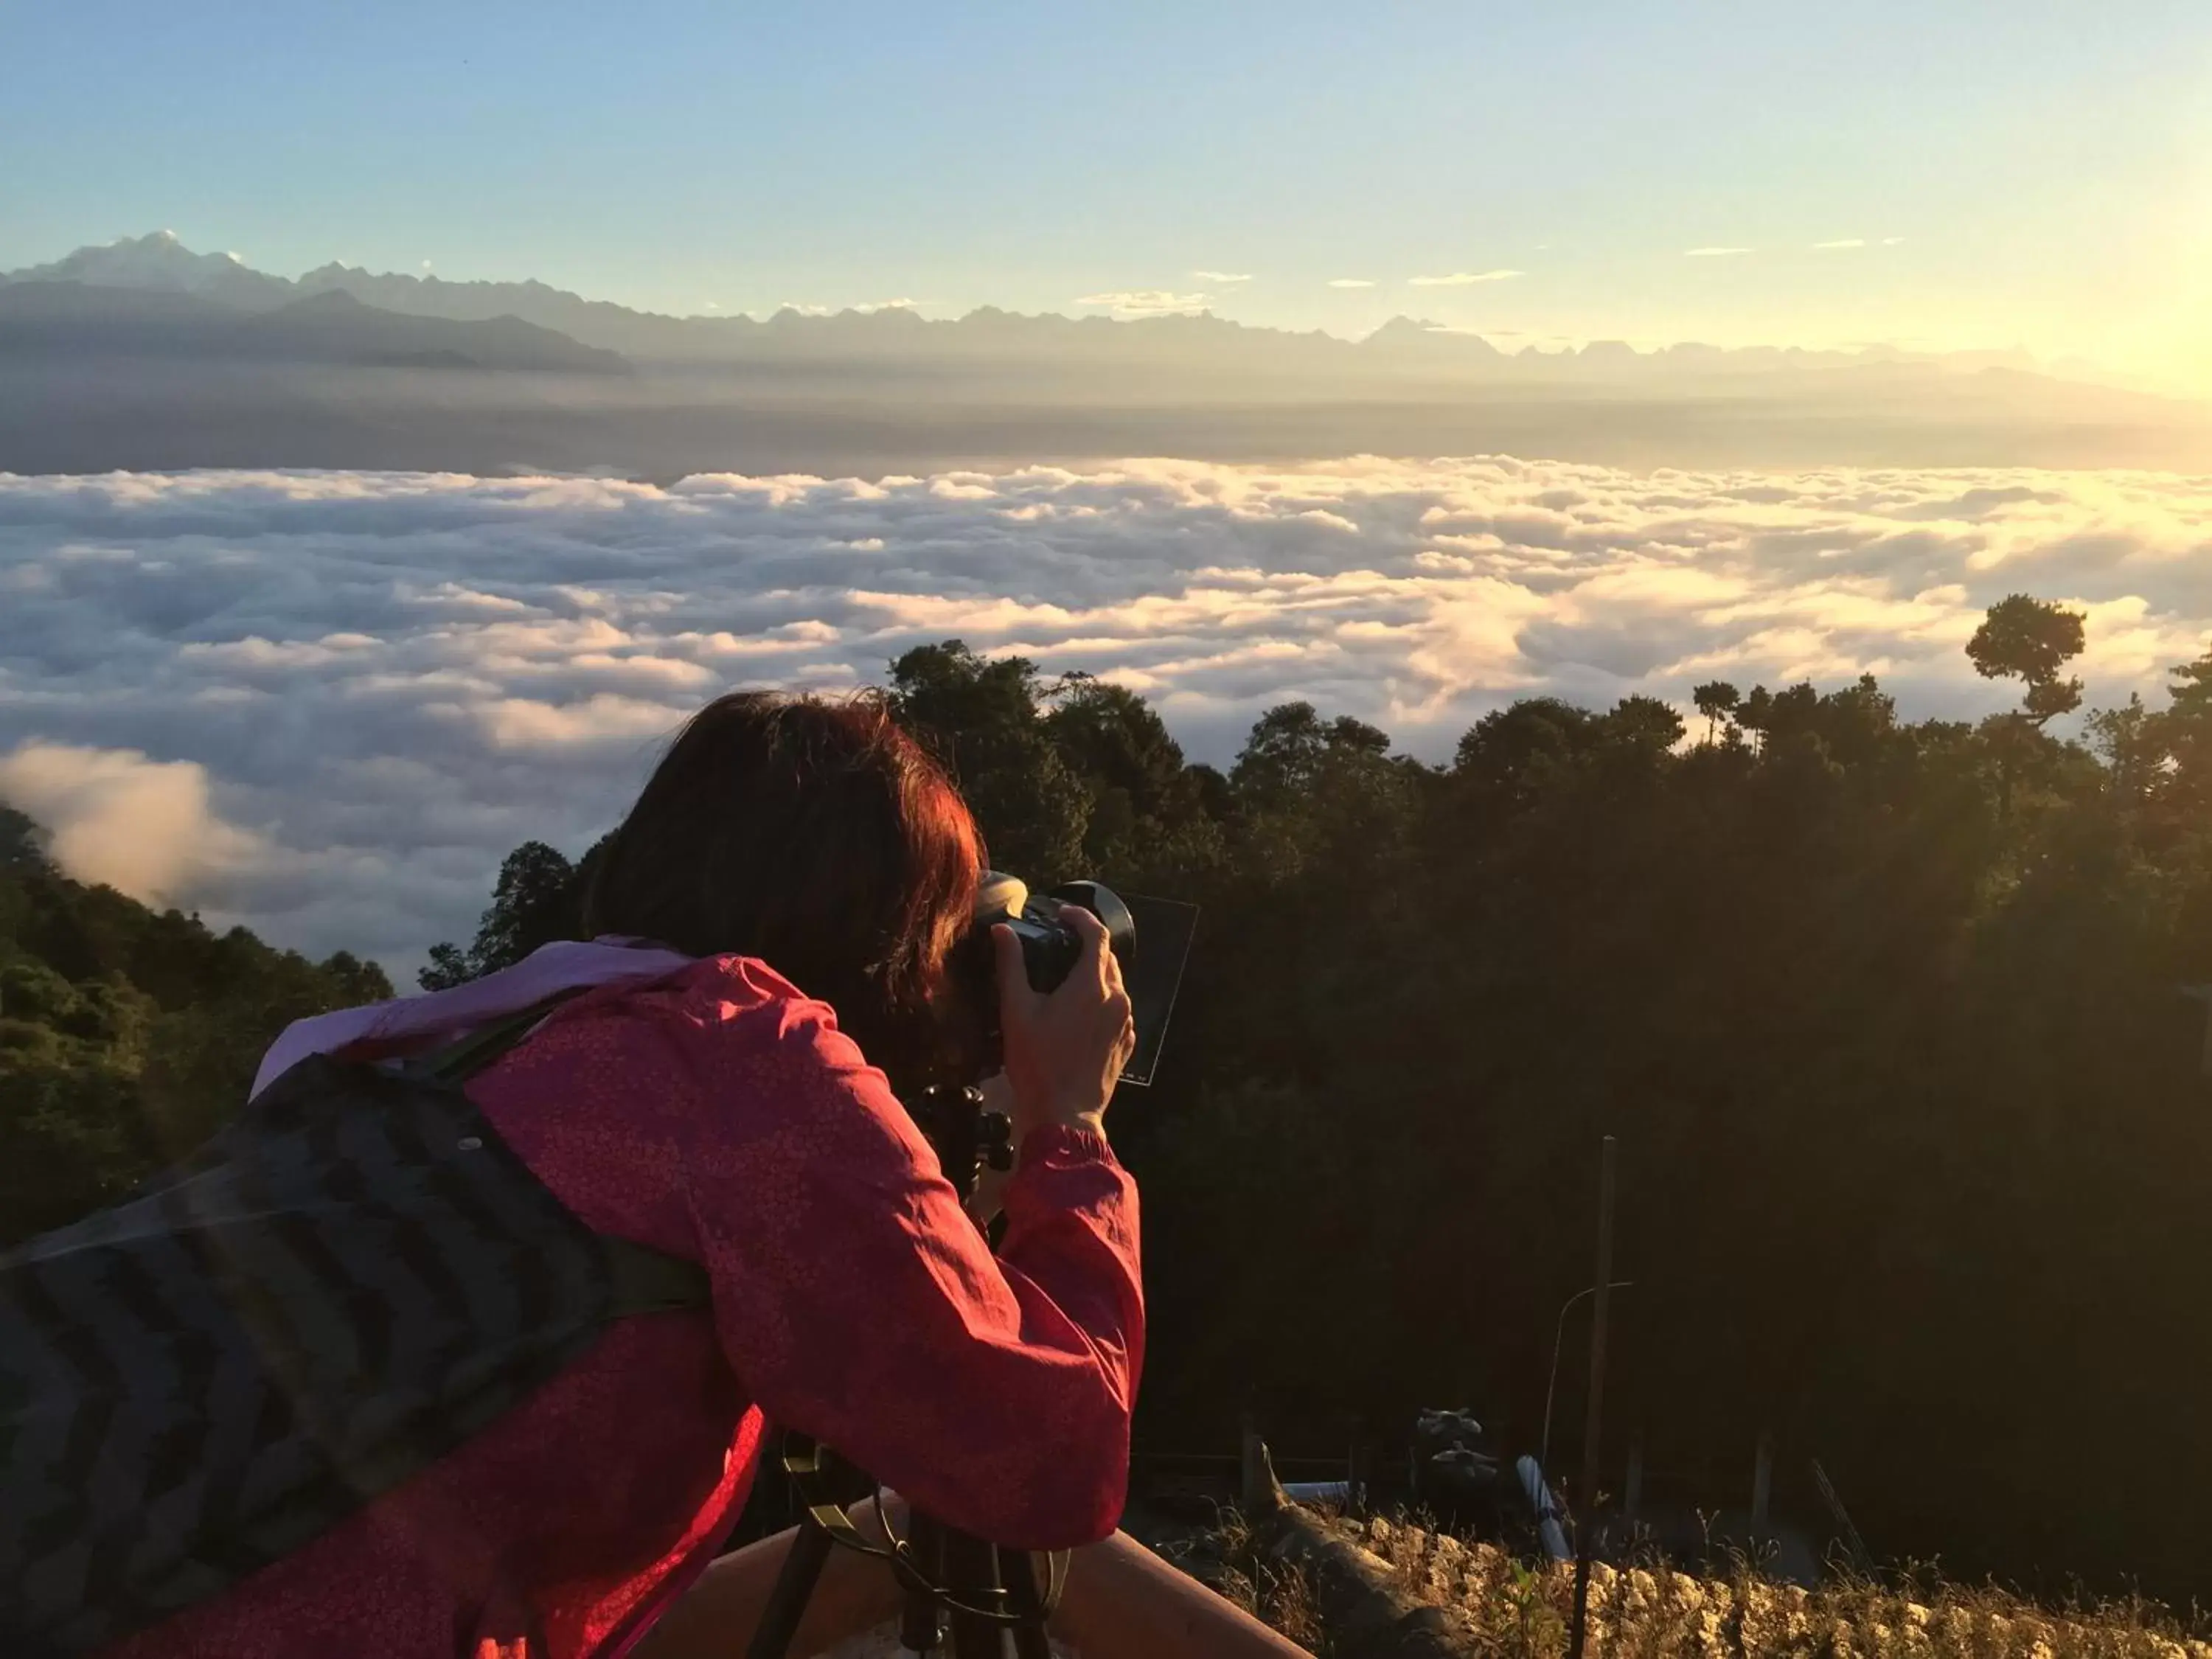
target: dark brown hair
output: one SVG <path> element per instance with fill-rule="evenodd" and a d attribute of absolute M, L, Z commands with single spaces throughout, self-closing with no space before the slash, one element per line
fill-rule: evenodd
<path fill-rule="evenodd" d="M 693 956 L 740 954 L 758 958 L 836 1012 L 840 1024 L 896 1082 L 926 1060 L 947 954 L 971 917 L 983 848 L 971 814 L 943 769 L 896 721 L 884 697 L 872 693 L 842 698 L 746 691 L 717 698 L 686 723 L 597 861 L 584 902 L 585 933 L 641 936 Z"/>

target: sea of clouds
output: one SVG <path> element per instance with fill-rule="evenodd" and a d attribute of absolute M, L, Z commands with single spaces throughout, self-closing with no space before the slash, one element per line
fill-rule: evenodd
<path fill-rule="evenodd" d="M 1908 716 L 1981 714 L 2014 694 L 1974 678 L 1961 650 L 1985 605 L 2014 590 L 2079 604 L 2089 613 L 2083 673 L 2093 704 L 2159 695 L 2167 667 L 2201 652 L 2212 625 L 2212 478 L 2107 473 L 1821 471 L 1792 475 L 1650 472 L 1491 458 L 1416 464 L 1365 459 L 1278 469 L 1169 461 L 868 482 L 702 475 L 666 488 L 608 480 L 368 472 L 0 477 L 0 796 L 50 825 L 71 871 L 318 954 L 345 947 L 409 974 L 434 939 L 468 937 L 501 854 L 531 836 L 577 853 L 615 820 L 673 726 L 710 696 L 736 686 L 842 687 L 877 682 L 900 650 L 943 637 L 1112 678 L 1152 697 L 1195 758 L 1227 763 L 1257 713 L 1291 697 L 1375 721 L 1413 754 L 1440 759 L 1482 711 L 1538 691 L 1601 705 L 1636 690 L 1686 704 L 1692 684 L 1882 677 Z"/>

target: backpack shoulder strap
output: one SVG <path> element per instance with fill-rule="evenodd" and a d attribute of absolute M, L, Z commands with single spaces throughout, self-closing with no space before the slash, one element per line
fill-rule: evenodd
<path fill-rule="evenodd" d="M 448 1046 L 416 1059 L 406 1069 L 414 1075 L 431 1081 L 459 1082 L 489 1066 L 515 1046 L 544 1018 L 587 988 L 576 988 L 551 996 L 524 1010 L 490 1023 Z"/>
<path fill-rule="evenodd" d="M 609 1314 L 616 1316 L 711 1307 L 711 1282 L 702 1265 L 611 1234 L 599 1234 L 611 1280 Z M 527 1009 L 489 1024 L 445 1048 L 417 1060 L 413 1074 L 434 1082 L 458 1083 L 487 1068 L 518 1044 L 548 1014 L 582 992 L 580 988 L 560 993 Z"/>

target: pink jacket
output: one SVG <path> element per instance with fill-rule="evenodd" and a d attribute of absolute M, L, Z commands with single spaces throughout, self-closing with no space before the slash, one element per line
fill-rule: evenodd
<path fill-rule="evenodd" d="M 566 983 L 595 983 L 469 1088 L 532 1169 L 589 1225 L 704 1263 L 712 1283 L 713 1314 L 672 1313 L 625 1321 L 565 1374 L 433 1469 L 231 1591 L 121 1645 L 117 1659 L 438 1659 L 530 1636 L 530 1659 L 613 1659 L 715 1554 L 750 1491 L 767 1419 L 816 1435 L 950 1524 L 1016 1546 L 1059 1548 L 1105 1537 L 1118 1521 L 1144 1332 L 1135 1188 L 1100 1137 L 1061 1127 L 1032 1135 L 1006 1194 L 1009 1230 L 994 1259 L 881 1076 L 836 1029 L 831 1013 L 751 958 L 668 959 L 604 945 L 555 947 L 564 962 L 446 994 L 368 1010 L 349 1012 L 272 1049 L 271 1063 L 323 1047 L 392 1052 L 432 1045 Z"/>

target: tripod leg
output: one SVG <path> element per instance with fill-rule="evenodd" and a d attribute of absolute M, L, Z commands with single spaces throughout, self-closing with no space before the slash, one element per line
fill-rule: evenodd
<path fill-rule="evenodd" d="M 945 1532 L 946 1586 L 959 1601 L 985 1607 L 998 1604 L 1000 1586 L 996 1548 L 986 1541 L 948 1528 Z M 954 1659 L 1004 1659 L 1006 1626 L 994 1620 L 976 1617 L 953 1608 L 950 1615 Z"/>
<path fill-rule="evenodd" d="M 1026 1552 L 1003 1549 L 999 1552 L 999 1565 L 1005 1585 L 1009 1609 L 1022 1620 L 1012 1628 L 1016 1659 L 1050 1659 L 1050 1645 L 1034 1558 Z"/>
<path fill-rule="evenodd" d="M 924 1591 L 908 1587 L 901 1621 L 900 1644 L 908 1651 L 919 1655 L 937 1654 L 941 1644 L 940 1607 L 935 1599 Z M 932 1583 L 945 1583 L 944 1531 L 933 1519 L 917 1511 L 909 1517 L 908 1537 L 916 1566 Z"/>
<path fill-rule="evenodd" d="M 747 1659 L 785 1659 L 832 1547 L 829 1534 L 810 1516 L 803 1520 L 779 1573 L 767 1607 L 747 1650 Z"/>

